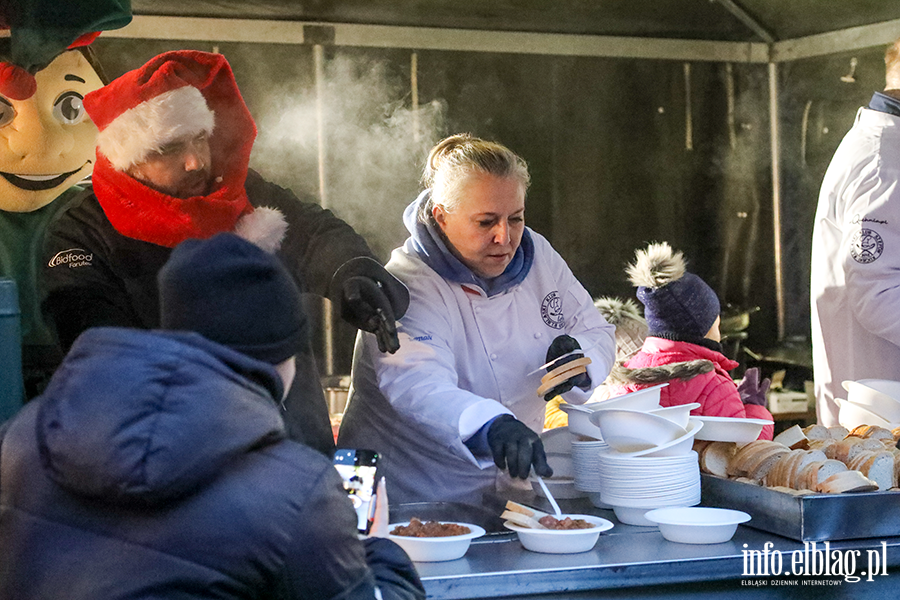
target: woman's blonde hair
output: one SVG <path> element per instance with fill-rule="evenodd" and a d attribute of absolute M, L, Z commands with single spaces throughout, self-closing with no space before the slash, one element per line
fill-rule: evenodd
<path fill-rule="evenodd" d="M 423 173 L 422 182 L 424 186 L 432 191 L 430 200 L 421 206 L 419 217 L 423 221 L 431 216 L 432 208 L 435 204 L 450 212 L 457 206 L 460 200 L 459 192 L 464 181 L 472 175 L 485 174 L 516 179 L 527 191 L 530 181 L 527 164 L 523 159 L 501 144 L 480 139 L 469 134 L 456 134 L 441 141 L 431 150 Z"/>

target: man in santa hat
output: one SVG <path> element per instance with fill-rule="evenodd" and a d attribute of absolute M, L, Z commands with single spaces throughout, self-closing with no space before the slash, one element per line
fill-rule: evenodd
<path fill-rule="evenodd" d="M 343 319 L 357 327 L 377 334 L 381 351 L 395 352 L 399 345 L 395 323 L 405 311 L 409 300 L 407 289 L 377 262 L 365 241 L 346 223 L 313 202 L 301 202 L 289 191 L 269 182 L 247 167 L 257 129 L 236 85 L 230 66 L 222 55 L 193 51 L 175 51 L 160 55 L 84 98 L 84 106 L 100 132 L 93 178 L 93 194 L 71 203 L 49 230 L 45 246 L 43 311 L 51 317 L 65 351 L 85 328 L 107 325 L 152 328 L 160 326 L 156 275 L 176 245 L 189 238 L 204 239 L 227 230 L 277 252 L 303 291 L 327 297 L 338 304 Z M 328 411 L 309 343 L 297 356 L 297 379 L 283 405 L 290 436 L 330 455 L 334 446 Z"/>

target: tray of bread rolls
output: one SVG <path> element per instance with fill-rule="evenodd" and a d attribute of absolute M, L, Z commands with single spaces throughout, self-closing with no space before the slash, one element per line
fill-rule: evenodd
<path fill-rule="evenodd" d="M 862 425 L 853 429 L 813 425 L 802 429 L 795 426 L 781 433 L 772 441 L 758 440 L 741 445 L 730 442 L 695 442 L 701 471 L 702 505 L 742 510 L 752 516 L 748 526 L 800 541 L 819 541 L 900 536 L 900 491 L 897 484 L 900 471 L 899 427 L 892 431 L 882 427 Z"/>

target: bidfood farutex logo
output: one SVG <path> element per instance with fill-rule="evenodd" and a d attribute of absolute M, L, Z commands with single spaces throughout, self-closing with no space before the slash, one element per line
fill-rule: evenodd
<path fill-rule="evenodd" d="M 789 553 L 775 550 L 773 542 L 766 542 L 761 550 L 749 549 L 748 544 L 743 544 L 743 574 L 742 585 L 760 587 L 773 586 L 838 586 L 845 582 L 874 581 L 875 577 L 887 576 L 887 544 L 882 540 L 880 548 L 839 550 L 830 548 L 830 542 L 805 542 L 803 550 L 796 550 Z"/>
<path fill-rule="evenodd" d="M 50 268 L 62 265 L 66 265 L 70 268 L 85 266 L 90 266 L 93 258 L 93 254 L 81 248 L 71 248 L 60 252 L 51 258 L 48 264 Z"/>

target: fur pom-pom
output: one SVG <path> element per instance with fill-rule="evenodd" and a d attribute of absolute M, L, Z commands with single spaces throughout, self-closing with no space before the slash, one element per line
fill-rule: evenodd
<path fill-rule="evenodd" d="M 683 277 L 685 273 L 685 262 L 681 251 L 676 252 L 665 242 L 650 244 L 646 250 L 637 250 L 635 254 L 636 258 L 635 262 L 627 267 L 626 271 L 632 284 L 638 287 L 659 288 Z"/>
<path fill-rule="evenodd" d="M 282 212 L 274 208 L 268 207 L 258 207 L 253 212 L 243 216 L 236 223 L 234 233 L 240 237 L 255 244 L 267 252 L 274 253 L 279 250 L 286 235 L 288 224 Z"/>
<path fill-rule="evenodd" d="M 601 297 L 594 300 L 594 305 L 608 323 L 615 326 L 634 321 L 645 323 L 644 319 L 641 314 L 638 304 L 634 300 L 628 299 L 621 299 L 613 297 Z"/>

